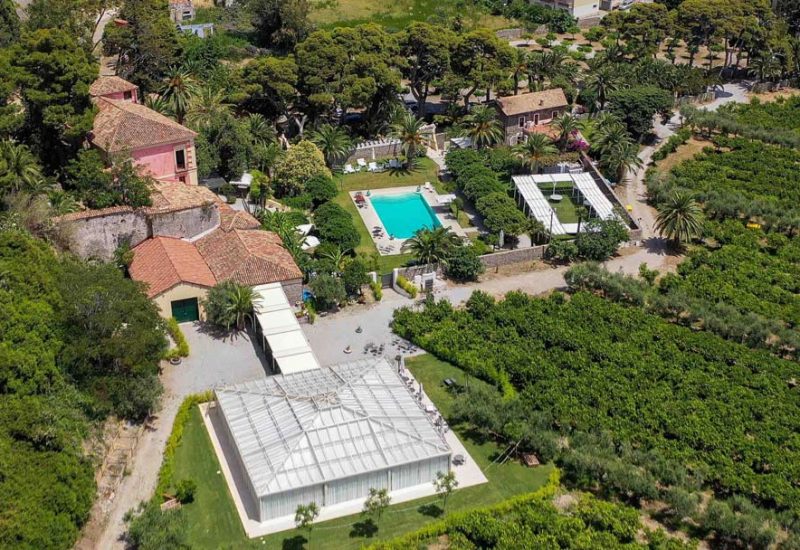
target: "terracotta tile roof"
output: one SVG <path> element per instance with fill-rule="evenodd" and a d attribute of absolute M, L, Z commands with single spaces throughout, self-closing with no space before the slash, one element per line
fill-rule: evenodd
<path fill-rule="evenodd" d="M 117 76 L 101 76 L 91 84 L 89 92 L 92 97 L 97 97 L 117 93 L 137 90 L 137 86 Z"/>
<path fill-rule="evenodd" d="M 225 203 L 221 201 L 219 203 L 220 226 L 223 230 L 228 231 L 235 229 L 261 229 L 261 224 L 257 219 L 247 212 L 235 210 Z"/>
<path fill-rule="evenodd" d="M 97 217 L 102 217 L 108 215 L 134 211 L 134 208 L 127 206 L 116 206 L 102 209 L 88 209 L 59 216 L 54 219 L 60 222 L 66 222 L 92 218 Z"/>
<path fill-rule="evenodd" d="M 156 181 L 151 195 L 152 205 L 146 210 L 150 213 L 162 213 L 200 207 L 204 205 L 212 205 L 220 203 L 218 198 L 208 187 L 187 184 L 179 182 L 162 182 Z"/>
<path fill-rule="evenodd" d="M 95 117 L 91 140 L 93 144 L 102 150 L 110 153 L 134 150 L 163 144 L 183 142 L 194 139 L 196 133 L 163 115 L 137 103 L 98 98 L 99 113 Z"/>
<path fill-rule="evenodd" d="M 216 284 L 216 280 L 212 272 L 194 245 L 180 239 L 164 237 L 156 237 L 144 241 L 133 249 L 134 258 L 129 268 L 132 279 L 148 284 L 147 295 L 151 298 L 159 295 L 180 283 L 188 283 L 206 287 L 211 287 Z"/>
<path fill-rule="evenodd" d="M 155 181 L 151 194 L 152 206 L 144 208 L 143 211 L 148 214 L 160 214 L 196 208 L 206 205 L 212 206 L 222 204 L 214 193 L 206 187 L 185 184 L 180 182 L 165 182 Z M 127 206 L 117 206 L 101 209 L 89 209 L 56 217 L 57 221 L 66 222 L 87 219 L 121 213 L 134 211 L 134 208 Z M 261 226 L 250 214 L 240 213 L 246 215 L 236 219 L 236 226 L 242 228 L 253 228 L 252 223 L 243 221 L 249 218 L 256 227 Z"/>
<path fill-rule="evenodd" d="M 287 250 L 282 245 L 280 238 L 274 233 L 258 229 L 236 229 L 226 230 L 221 227 L 196 241 L 195 245 L 218 281 L 231 280 L 250 286 L 301 278 L 302 273 Z"/>
<path fill-rule="evenodd" d="M 567 100 L 562 89 L 558 88 L 540 92 L 536 92 L 521 94 L 515 96 L 501 97 L 496 100 L 500 109 L 506 116 L 510 116 L 542 110 L 545 110 L 568 106 Z"/>

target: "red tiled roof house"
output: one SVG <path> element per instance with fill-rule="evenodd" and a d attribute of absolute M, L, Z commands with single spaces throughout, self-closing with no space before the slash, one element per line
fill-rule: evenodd
<path fill-rule="evenodd" d="M 92 84 L 90 91 L 99 110 L 90 137 L 91 144 L 104 152 L 109 161 L 118 155 L 131 157 L 136 165 L 140 166 L 143 172 L 160 181 L 176 181 L 193 185 L 198 184 L 194 138 L 196 133 L 169 118 L 138 103 L 138 87 L 118 77 L 102 77 Z"/>
<path fill-rule="evenodd" d="M 300 301 L 302 292 L 302 273 L 276 234 L 262 230 L 258 221 L 245 212 L 236 212 L 221 203 L 219 227 L 192 240 L 163 237 L 148 239 L 133 248 L 134 258 L 128 270 L 132 278 L 145 284 L 148 296 L 155 301 L 164 317 L 174 317 L 180 322 L 193 321 L 204 318 L 202 302 L 210 288 L 220 282 L 232 280 L 250 287 L 277 282 L 281 284 L 290 302 Z"/>
<path fill-rule="evenodd" d="M 503 127 L 506 145 L 514 145 L 524 141 L 526 131 L 540 125 L 548 124 L 567 110 L 569 105 L 562 88 L 548 90 L 498 98 L 495 103 L 498 113 L 498 117 Z"/>

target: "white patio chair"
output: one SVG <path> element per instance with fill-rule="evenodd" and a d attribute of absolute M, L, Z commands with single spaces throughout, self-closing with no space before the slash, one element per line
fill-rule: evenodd
<path fill-rule="evenodd" d="M 351 174 L 357 172 L 351 164 L 348 163 L 344 165 L 343 172 L 345 174 Z"/>
<path fill-rule="evenodd" d="M 370 162 L 368 165 L 368 171 L 370 172 L 374 172 L 378 171 L 378 167 L 376 162 Z"/>
<path fill-rule="evenodd" d="M 389 162 L 389 167 L 395 169 L 400 167 L 400 164 L 398 159 L 391 159 Z"/>
<path fill-rule="evenodd" d="M 359 169 L 368 167 L 367 166 L 367 164 L 364 158 L 357 158 L 356 161 L 359 168 Z"/>

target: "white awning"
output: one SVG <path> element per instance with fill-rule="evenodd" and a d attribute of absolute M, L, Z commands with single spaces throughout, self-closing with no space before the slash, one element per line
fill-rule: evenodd
<path fill-rule="evenodd" d="M 576 187 L 590 205 L 601 219 L 609 219 L 615 217 L 614 209 L 611 202 L 602 192 L 590 174 L 585 173 L 571 175 L 574 180 Z"/>
<path fill-rule="evenodd" d="M 554 235 L 562 235 L 567 234 L 567 231 L 558 219 L 557 215 L 544 195 L 539 187 L 539 181 L 553 183 L 552 175 L 547 175 L 539 176 L 526 175 L 512 177 L 517 192 L 523 199 L 527 208 L 527 213 L 542 223 L 546 229 Z M 570 181 L 568 175 L 566 181 Z"/>
<path fill-rule="evenodd" d="M 270 352 L 282 374 L 287 374 L 320 368 L 320 365 L 297 319 L 280 283 L 272 283 L 252 288 L 257 297 L 253 300 L 255 317 L 267 342 Z"/>

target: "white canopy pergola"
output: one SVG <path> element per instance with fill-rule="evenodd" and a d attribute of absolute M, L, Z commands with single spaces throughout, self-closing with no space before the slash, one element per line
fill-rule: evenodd
<path fill-rule="evenodd" d="M 288 300 L 280 283 L 273 283 L 253 287 L 256 296 L 253 301 L 255 321 L 257 325 L 257 333 L 261 335 L 263 348 L 272 357 L 273 367 L 277 367 L 281 373 L 287 374 L 320 368 L 320 365 L 310 345 L 295 316 L 294 311 Z"/>
<path fill-rule="evenodd" d="M 540 178 L 549 178 L 549 175 L 526 175 L 512 177 L 515 187 L 515 197 L 519 197 L 523 198 L 526 213 L 541 222 L 548 231 L 553 235 L 562 235 L 567 234 L 566 228 L 562 225 L 548 200 L 542 192 L 539 186 Z M 552 184 L 552 180 L 540 180 L 543 181 L 550 181 Z"/>

